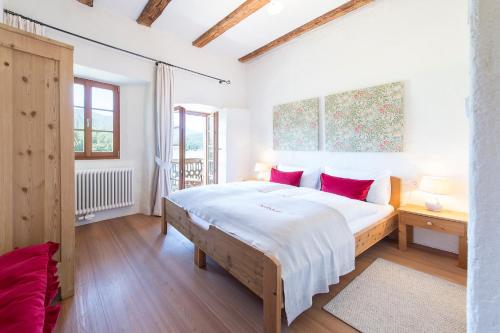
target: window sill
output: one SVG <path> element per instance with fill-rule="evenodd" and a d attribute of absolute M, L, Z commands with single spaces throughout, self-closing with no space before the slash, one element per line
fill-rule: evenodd
<path fill-rule="evenodd" d="M 114 159 L 119 160 L 120 158 L 121 157 L 113 156 L 91 156 L 89 157 L 75 156 L 75 160 L 105 160 Z"/>

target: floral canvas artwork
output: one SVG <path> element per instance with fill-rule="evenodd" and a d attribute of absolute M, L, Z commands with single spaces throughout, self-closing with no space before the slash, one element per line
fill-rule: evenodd
<path fill-rule="evenodd" d="M 325 147 L 326 151 L 345 152 L 403 152 L 403 126 L 404 116 L 403 111 L 404 83 L 397 82 L 373 87 L 330 95 L 325 98 Z"/>
<path fill-rule="evenodd" d="M 296 151 L 317 151 L 319 148 L 319 98 L 310 99 L 279 105 L 275 106 L 273 112 L 273 146 L 275 150 Z"/>

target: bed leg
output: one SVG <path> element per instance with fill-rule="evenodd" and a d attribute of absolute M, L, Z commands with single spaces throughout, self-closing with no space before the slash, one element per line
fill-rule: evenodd
<path fill-rule="evenodd" d="M 281 332 L 281 319 L 282 297 L 282 291 L 281 268 L 279 264 L 270 258 L 265 258 L 263 265 L 263 301 L 264 333 L 277 333 Z"/>
<path fill-rule="evenodd" d="M 194 253 L 194 262 L 197 267 L 201 268 L 205 268 L 206 266 L 206 255 L 199 247 L 195 246 Z"/>
<path fill-rule="evenodd" d="M 165 217 L 162 217 L 161 228 L 161 232 L 163 235 L 167 235 L 168 225 L 168 223 Z"/>

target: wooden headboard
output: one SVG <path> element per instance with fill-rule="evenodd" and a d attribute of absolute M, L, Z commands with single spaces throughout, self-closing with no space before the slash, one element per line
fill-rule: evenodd
<path fill-rule="evenodd" d="M 397 210 L 400 206 L 401 192 L 401 179 L 397 177 L 392 177 L 391 175 L 391 193 L 390 204 Z"/>

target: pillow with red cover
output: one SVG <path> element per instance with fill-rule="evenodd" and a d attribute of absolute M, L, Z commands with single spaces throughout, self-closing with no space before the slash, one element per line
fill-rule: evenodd
<path fill-rule="evenodd" d="M 9 333 L 40 332 L 48 333 L 54 330 L 60 309 L 59 305 L 51 306 L 59 285 L 56 274 L 57 270 L 56 261 L 50 259 L 60 246 L 55 243 L 50 242 L 42 244 L 15 250 L 0 257 L 0 331 Z"/>
<path fill-rule="evenodd" d="M 270 182 L 271 182 L 283 184 L 290 185 L 298 187 L 300 186 L 301 179 L 303 172 L 304 171 L 297 171 L 287 172 L 278 170 L 274 168 L 271 169 Z"/>
<path fill-rule="evenodd" d="M 327 192 L 347 197 L 356 200 L 365 201 L 368 194 L 370 188 L 374 180 L 360 180 L 345 178 L 331 176 L 323 173 L 321 175 L 321 191 Z"/>

